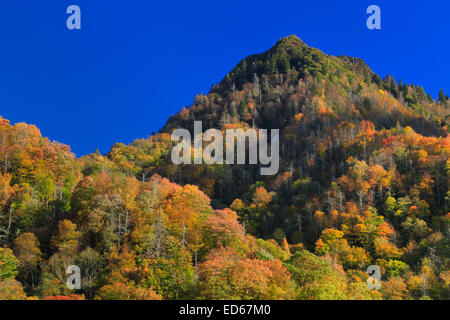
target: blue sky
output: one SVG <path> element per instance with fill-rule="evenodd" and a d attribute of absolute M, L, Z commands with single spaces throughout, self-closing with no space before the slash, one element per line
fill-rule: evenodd
<path fill-rule="evenodd" d="M 383 77 L 388 73 L 405 82 L 423 86 L 435 98 L 440 87 L 450 95 L 450 0 L 421 1 L 405 0 L 287 1 L 283 0 L 271 1 L 152 1 L 48 0 L 38 2 L 10 1 L 2 3 L 0 10 L 1 49 L 0 54 L 0 115 L 14 123 L 23 121 L 37 125 L 44 136 L 70 145 L 77 156 L 93 152 L 97 148 L 105 154 L 115 142 L 131 143 L 135 138 L 144 138 L 163 126 L 168 117 L 191 103 L 195 95 L 209 90 L 212 84 L 217 83 L 244 57 L 267 50 L 280 38 L 294 33 L 309 45 L 316 47 L 329 54 L 362 57 L 372 69 Z M 72 32 L 66 28 L 66 8 L 72 4 L 80 6 L 82 13 L 82 30 Z M 367 30 L 366 25 L 366 9 L 371 3 L 381 7 L 382 30 Z"/>

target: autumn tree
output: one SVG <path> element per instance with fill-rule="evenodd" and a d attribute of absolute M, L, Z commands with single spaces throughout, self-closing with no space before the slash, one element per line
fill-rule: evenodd
<path fill-rule="evenodd" d="M 43 259 L 42 258 L 42 253 L 39 247 L 39 242 L 33 233 L 22 233 L 14 242 L 14 252 L 19 262 L 20 277 L 32 290 L 35 286 L 38 278 L 39 269 L 39 265 Z"/>

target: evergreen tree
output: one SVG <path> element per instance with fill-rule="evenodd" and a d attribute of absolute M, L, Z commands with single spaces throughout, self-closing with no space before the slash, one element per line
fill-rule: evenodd
<path fill-rule="evenodd" d="M 443 103 L 447 100 L 446 99 L 443 89 L 440 89 L 439 92 L 438 97 L 438 101 L 442 103 Z"/>

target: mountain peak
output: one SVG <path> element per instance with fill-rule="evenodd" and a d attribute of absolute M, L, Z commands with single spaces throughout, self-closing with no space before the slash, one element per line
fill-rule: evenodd
<path fill-rule="evenodd" d="M 408 125 L 421 134 L 437 136 L 445 134 L 446 129 L 441 119 L 445 118 L 448 113 L 444 108 L 437 108 L 432 98 L 426 95 L 423 88 L 412 85 L 397 84 L 392 77 L 382 80 L 361 58 L 328 55 L 320 50 L 307 45 L 297 35 L 290 35 L 278 40 L 270 49 L 265 52 L 248 56 L 235 66 L 220 83 L 212 87 L 208 97 L 203 96 L 196 99 L 193 108 L 178 116 L 172 116 L 164 130 L 180 126 L 180 119 L 186 126 L 191 119 L 207 118 L 210 126 L 220 127 L 225 122 L 243 122 L 250 126 L 282 128 L 292 122 L 292 114 L 310 113 L 316 116 L 329 115 L 335 122 L 362 120 L 370 120 L 379 128 L 392 128 L 399 122 Z M 405 114 L 415 114 L 405 121 Z M 280 115 L 287 110 L 282 120 Z M 275 118 L 274 111 L 279 112 Z"/>
<path fill-rule="evenodd" d="M 310 73 L 315 73 L 319 70 L 326 70 L 328 65 L 331 63 L 328 56 L 318 49 L 306 45 L 300 38 L 295 35 L 290 35 L 280 39 L 268 50 L 260 54 L 251 55 L 241 61 L 222 81 L 218 88 L 227 89 L 233 84 L 239 89 L 243 84 L 252 80 L 255 74 L 259 76 L 265 75 L 290 74 L 294 82 Z M 342 63 L 340 60 L 334 63 Z"/>
<path fill-rule="evenodd" d="M 289 36 L 279 39 L 276 43 L 273 48 L 283 47 L 283 48 L 302 47 L 307 47 L 307 46 L 298 36 L 294 35 L 289 35 Z"/>

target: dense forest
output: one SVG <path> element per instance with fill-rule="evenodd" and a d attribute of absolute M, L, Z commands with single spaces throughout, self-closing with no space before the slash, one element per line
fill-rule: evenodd
<path fill-rule="evenodd" d="M 441 89 L 437 101 L 420 86 L 404 83 L 390 75 L 382 79 L 360 59 L 344 56 L 334 57 L 308 46 L 294 35 L 280 40 L 267 52 L 247 57 L 206 94 L 196 96 L 192 105 L 172 116 L 158 133 L 126 145 L 118 143 L 106 154 L 94 153 L 77 159 L 68 146 L 44 138 L 35 126 L 22 123 L 12 124 L 0 116 L 0 299 L 130 299 L 134 300 L 191 299 L 450 299 L 450 223 L 448 179 L 450 172 L 448 125 L 450 108 L 450 99 Z M 233 128 L 280 129 L 280 171 L 274 176 L 260 176 L 259 165 L 175 165 L 170 161 L 173 129 L 186 128 L 192 132 L 195 120 L 203 120 L 203 129 L 214 128 L 221 130 Z M 71 291 L 66 285 L 66 268 L 72 265 L 79 266 L 82 276 L 81 289 Z M 368 289 L 366 268 L 375 264 L 381 268 L 381 289 Z"/>

